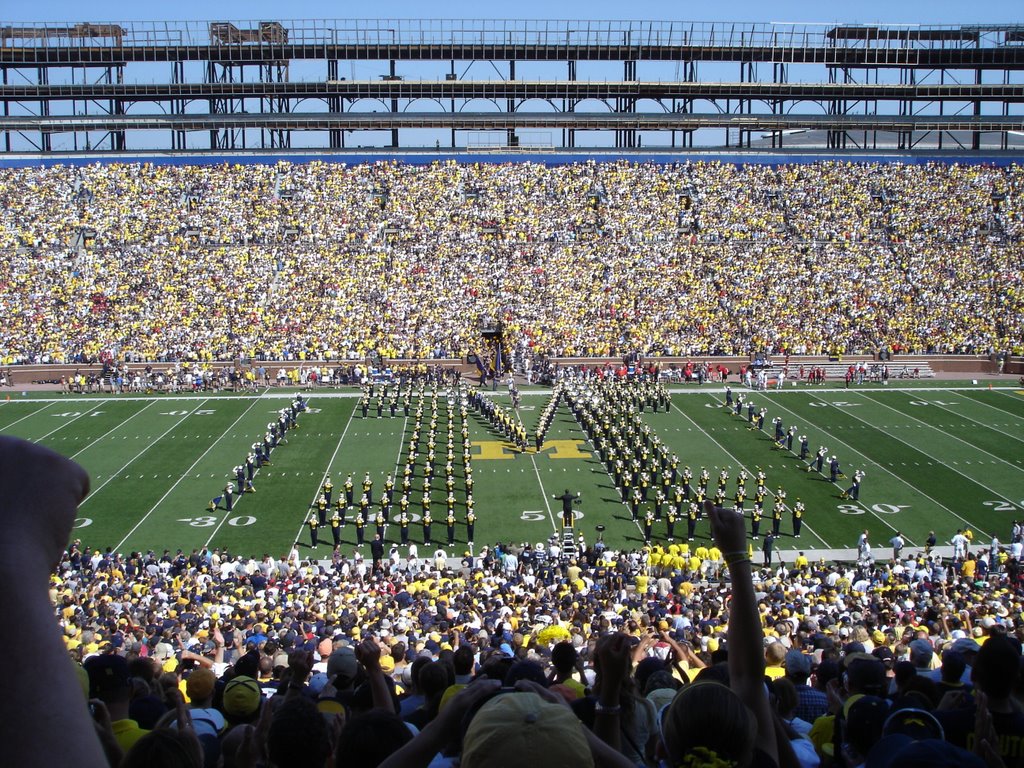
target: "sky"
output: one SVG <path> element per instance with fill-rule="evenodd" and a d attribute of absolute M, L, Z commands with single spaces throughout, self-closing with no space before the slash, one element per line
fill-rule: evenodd
<path fill-rule="evenodd" d="M 985 2 L 952 2 L 948 0 L 857 0 L 850 2 L 803 2 L 735 0 L 727 3 L 710 4 L 645 0 L 594 0 L 584 3 L 556 3 L 527 0 L 512 2 L 482 3 L 477 0 L 451 0 L 444 2 L 397 0 L 378 0 L 371 4 L 314 0 L 287 3 L 276 0 L 179 0 L 173 3 L 131 3 L 120 0 L 44 0 L 40 3 L 4 3 L 0 11 L 0 22 L 59 21 L 193 20 L 410 18 L 421 19 L 639 19 L 643 20 L 785 22 L 826 22 L 924 24 L 1024 23 L 1024 12 L 1019 1 Z"/>
<path fill-rule="evenodd" d="M 590 0 L 585 3 L 554 3 L 549 0 L 485 3 L 476 0 L 417 0 L 377 0 L 371 3 L 318 0 L 301 0 L 292 3 L 273 0 L 177 0 L 173 3 L 129 2 L 125 0 L 43 0 L 39 3 L 0 1 L 0 25 L 33 22 L 47 23 L 159 21 L 182 22 L 235 21 L 243 28 L 255 28 L 243 22 L 303 20 L 490 19 L 598 21 L 767 22 L 828 25 L 832 23 L 909 25 L 1006 24 L 1024 23 L 1024 4 L 1019 0 L 956 2 L 949 0 L 859 0 L 836 2 L 801 0 L 733 0 L 727 3 L 698 3 L 663 0 Z M 400 75 L 408 79 L 440 80 L 446 76 L 448 62 L 400 62 Z M 621 62 L 579 62 L 579 80 L 612 80 L 623 78 Z M 378 80 L 387 62 L 343 61 L 339 76 L 353 80 Z M 520 61 L 516 76 L 520 80 L 564 78 L 564 65 Z M 641 62 L 637 80 L 678 80 L 684 78 L 676 62 Z M 506 76 L 501 62 L 459 62 L 459 78 L 502 79 Z M 168 82 L 167 64 L 132 64 L 125 72 L 126 82 Z M 700 80 L 732 82 L 741 78 L 734 64 L 701 63 Z M 324 80 L 324 62 L 294 61 L 289 67 L 289 80 Z M 411 128 L 403 133 L 403 142 L 428 147 L 451 140 L 449 136 Z M 790 82 L 820 81 L 824 74 L 820 67 L 807 71 L 793 64 L 787 75 Z M 352 142 L 367 141 L 366 146 L 379 146 L 390 139 L 389 132 L 364 132 Z M 55 137 L 54 149 L 79 149 L 80 137 L 65 133 Z M 201 63 L 192 62 L 184 75 L 188 82 L 202 82 Z M 589 132 L 594 135 L 579 141 L 607 145 L 609 140 L 600 132 Z M 349 111 L 377 111 L 378 106 L 364 99 Z M 537 141 L 542 145 L 551 144 L 556 133 L 540 132 Z M 293 141 L 323 142 L 322 137 L 295 135 Z M 308 99 L 302 109 L 321 112 L 324 106 L 311 107 Z M 138 148 L 140 139 L 132 137 L 131 148 Z M 192 133 L 189 143 L 205 138 Z M 595 108 L 583 101 L 581 110 Z M 755 77 L 772 77 L 769 70 Z M 202 110 L 194 103 L 188 110 Z M 195 27 L 205 31 L 205 23 Z"/>

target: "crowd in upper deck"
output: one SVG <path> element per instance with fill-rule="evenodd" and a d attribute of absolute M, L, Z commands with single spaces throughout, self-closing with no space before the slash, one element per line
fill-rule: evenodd
<path fill-rule="evenodd" d="M 362 359 L 375 351 L 388 358 L 462 356 L 478 347 L 480 323 L 501 320 L 512 344 L 550 355 L 773 353 L 819 353 L 875 350 L 957 352 L 1018 351 L 1024 349 L 1024 169 L 977 165 L 825 162 L 774 166 L 693 162 L 660 165 L 623 162 L 547 166 L 535 163 L 410 165 L 392 162 L 366 164 L 188 165 L 113 164 L 3 169 L 0 180 L 0 363 L 95 360 L 105 353 L 154 360 L 230 360 L 238 357 Z"/>

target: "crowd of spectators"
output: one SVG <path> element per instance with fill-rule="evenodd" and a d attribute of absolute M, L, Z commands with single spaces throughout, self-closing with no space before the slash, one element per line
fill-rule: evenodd
<path fill-rule="evenodd" d="M 0 170 L 0 363 L 95 360 L 103 357 L 154 360 L 312 359 L 423 358 L 467 355 L 478 347 L 480 323 L 501 321 L 513 345 L 540 355 L 694 354 L 815 353 L 860 351 L 1022 352 L 1024 171 L 978 165 L 827 162 L 772 166 L 693 162 L 659 165 L 622 162 L 550 166 L 532 163 L 407 165 L 402 163 L 217 166 L 122 164 Z"/>
<path fill-rule="evenodd" d="M 623 718 L 622 737 L 609 743 L 628 766 L 655 765 L 658 741 L 669 742 L 667 711 L 695 696 L 677 723 L 710 740 L 686 766 L 861 764 L 843 760 L 841 750 L 856 750 L 862 763 L 881 736 L 907 733 L 886 723 L 890 710 L 924 710 L 944 746 L 975 747 L 972 685 L 999 699 L 994 716 L 1005 765 L 1020 765 L 1024 718 L 1015 697 L 1024 690 L 1019 642 L 1024 636 L 1024 595 L 1016 562 L 1001 551 L 985 572 L 954 567 L 957 563 L 908 551 L 900 560 L 853 564 L 806 561 L 768 569 L 751 567 L 742 517 L 733 517 L 736 542 L 716 532 L 715 541 L 684 550 L 674 545 L 618 553 L 584 540 L 570 560 L 553 541 L 545 545 L 498 543 L 460 561 L 395 545 L 377 570 L 357 552 L 326 562 L 303 561 L 296 550 L 281 557 L 250 558 L 219 551 L 118 553 L 93 550 L 75 540 L 62 554 L 49 588 L 68 652 L 85 667 L 92 692 L 111 712 L 110 734 L 122 751 L 181 717 L 179 692 L 191 699 L 191 719 L 208 764 L 242 744 L 234 725 L 267 726 L 301 716 L 332 724 L 340 711 L 348 720 L 312 737 L 335 745 L 336 766 L 377 765 L 405 743 L 397 765 L 449 765 L 434 753 L 457 754 L 459 724 L 471 702 L 451 698 L 472 679 L 500 680 L 504 686 L 564 700 L 592 733 L 607 735 L 600 707 L 614 708 Z M 699 721 L 696 712 L 730 705 L 694 683 L 728 679 L 736 649 L 737 579 L 748 583 L 754 624 L 743 632 L 757 640 L 757 679 L 767 675 L 779 734 L 777 763 L 754 751 L 747 708 L 736 731 Z M 603 652 L 627 665 L 613 697 L 602 691 Z M 884 711 L 862 722 L 853 705 L 862 693 Z M 357 750 L 347 729 L 372 726 L 374 737 Z M 321 765 L 311 758 L 278 759 L 273 765 Z M 425 760 L 410 755 L 419 741 L 427 742 Z M 988 648 L 999 671 L 981 666 Z M 617 637 L 625 645 L 616 655 L 607 646 Z M 911 741 L 887 741 L 893 754 Z M 730 513 L 709 511 L 716 526 Z M 509 756 L 501 741 L 487 748 Z M 502 717 L 522 728 L 511 711 Z"/>
<path fill-rule="evenodd" d="M 18 587 L 0 590 L 0 610 L 18 619 L 0 637 L 0 652 L 11 657 L 31 639 L 33 660 L 8 666 L 5 757 L 16 765 L 74 763 L 85 766 L 402 766 L 504 766 L 528 758 L 540 768 L 571 766 L 722 768 L 726 766 L 1015 766 L 1024 762 L 1021 642 L 1024 604 L 1018 570 L 1001 561 L 985 574 L 929 565 L 913 553 L 887 563 L 840 564 L 796 562 L 784 569 L 758 569 L 751 563 L 743 517 L 706 503 L 718 565 L 713 571 L 659 549 L 614 553 L 595 542 L 567 560 L 528 547 L 503 544 L 454 565 L 442 556 L 423 561 L 395 554 L 377 570 L 355 558 L 327 564 L 301 561 L 297 553 L 256 561 L 216 552 L 117 555 L 65 544 L 89 481 L 80 467 L 40 446 L 0 436 L 0 497 L 7 500 L 2 524 L 8 549 L 0 574 Z"/>

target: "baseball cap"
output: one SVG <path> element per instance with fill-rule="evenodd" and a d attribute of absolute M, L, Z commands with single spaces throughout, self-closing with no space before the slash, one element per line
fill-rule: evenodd
<path fill-rule="evenodd" d="M 810 674 L 811 670 L 811 657 L 798 650 L 794 649 L 787 652 L 784 661 L 784 666 L 787 673 L 794 674 Z"/>
<path fill-rule="evenodd" d="M 123 657 L 116 654 L 103 654 L 87 658 L 83 665 L 88 675 L 90 692 L 89 696 L 96 696 L 103 693 L 112 693 L 126 688 L 129 684 L 129 676 L 127 660 Z"/>
<path fill-rule="evenodd" d="M 175 654 L 173 646 L 166 642 L 160 642 L 156 644 L 151 656 L 160 662 L 164 662 L 174 657 Z"/>
<path fill-rule="evenodd" d="M 191 672 L 186 682 L 186 692 L 190 701 L 194 702 L 206 699 L 212 694 L 216 683 L 216 677 L 212 670 L 204 667 L 201 667 Z"/>
<path fill-rule="evenodd" d="M 891 649 L 885 646 L 874 648 L 871 655 L 884 662 L 893 662 L 895 658 L 895 655 Z"/>
<path fill-rule="evenodd" d="M 327 684 L 329 682 L 329 678 L 327 674 L 319 671 L 311 676 L 308 685 L 311 693 L 315 695 L 319 694 Z"/>
<path fill-rule="evenodd" d="M 483 704 L 471 722 L 464 738 L 461 765 L 465 768 L 505 768 L 511 756 L 529 755 L 533 768 L 591 768 L 594 764 L 581 722 L 569 708 L 546 702 L 534 693 L 523 692 L 500 695 Z"/>
<path fill-rule="evenodd" d="M 850 706 L 847 716 L 846 737 L 848 742 L 861 754 L 866 754 L 872 745 L 877 742 L 882 733 L 890 711 L 888 701 L 879 697 L 866 695 L 859 698 Z"/>
<path fill-rule="evenodd" d="M 944 739 L 944 732 L 942 726 L 932 714 L 925 710 L 914 708 L 896 709 L 886 720 L 883 729 L 883 736 L 898 734 L 906 735 L 917 741 L 928 739 Z"/>
<path fill-rule="evenodd" d="M 345 646 L 334 651 L 329 658 L 327 664 L 327 673 L 330 678 L 350 681 L 354 679 L 357 673 L 358 665 L 353 648 Z"/>
<path fill-rule="evenodd" d="M 928 640 L 920 639 L 916 639 L 909 644 L 909 649 L 912 657 L 921 657 L 922 660 L 930 659 L 934 653 L 934 647 Z"/>
<path fill-rule="evenodd" d="M 980 651 L 981 647 L 976 641 L 968 637 L 961 637 L 954 642 L 951 647 L 951 650 L 961 654 L 972 653 L 976 653 Z"/>
<path fill-rule="evenodd" d="M 261 698 L 261 692 L 258 682 L 253 678 L 246 676 L 237 676 L 228 682 L 224 688 L 222 705 L 225 714 L 235 717 L 247 717 L 253 714 L 259 709 Z"/>

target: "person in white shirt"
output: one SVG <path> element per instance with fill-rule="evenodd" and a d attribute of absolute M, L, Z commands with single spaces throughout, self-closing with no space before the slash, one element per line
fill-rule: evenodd
<path fill-rule="evenodd" d="M 953 559 L 956 561 L 961 561 L 966 557 L 967 545 L 967 538 L 963 535 L 962 530 L 958 529 L 956 534 L 951 539 L 949 542 L 953 547 Z"/>

